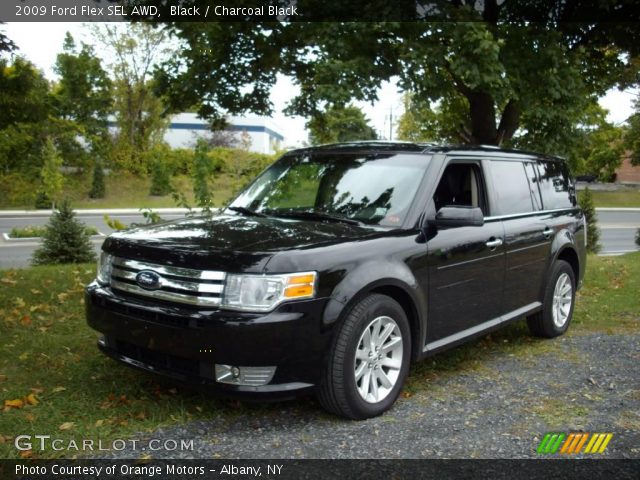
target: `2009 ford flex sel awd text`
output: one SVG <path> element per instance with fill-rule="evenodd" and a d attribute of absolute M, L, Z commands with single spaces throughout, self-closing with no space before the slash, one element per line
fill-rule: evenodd
<path fill-rule="evenodd" d="M 525 317 L 533 334 L 549 338 L 565 333 L 571 321 L 576 291 L 584 277 L 586 228 L 583 212 L 577 207 L 574 188 L 562 159 L 485 147 L 453 148 L 404 143 L 357 142 L 296 150 L 286 154 L 260 175 L 231 204 L 215 216 L 191 218 L 114 233 L 104 241 L 97 279 L 85 289 L 88 324 L 103 334 L 98 345 L 108 355 L 132 366 L 196 384 L 225 395 L 276 397 L 315 392 L 325 409 L 348 418 L 361 419 L 378 415 L 390 408 L 400 393 L 411 363 Z"/>

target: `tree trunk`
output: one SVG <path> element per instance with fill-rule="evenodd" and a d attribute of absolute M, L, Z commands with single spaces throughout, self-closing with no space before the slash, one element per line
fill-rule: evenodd
<path fill-rule="evenodd" d="M 497 144 L 499 145 L 506 141 L 510 140 L 513 136 L 519 125 L 520 115 L 520 111 L 519 107 L 513 99 L 511 99 L 504 108 L 498 129 L 497 140 Z"/>
<path fill-rule="evenodd" d="M 471 143 L 478 144 L 483 144 L 498 145 L 497 131 L 496 126 L 494 101 L 491 95 L 485 92 L 470 90 L 465 95 L 469 102 L 470 109 L 471 129 Z"/>

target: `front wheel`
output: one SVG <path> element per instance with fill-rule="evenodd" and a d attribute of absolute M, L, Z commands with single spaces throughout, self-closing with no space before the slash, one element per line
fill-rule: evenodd
<path fill-rule="evenodd" d="M 364 419 L 379 415 L 391 407 L 400 393 L 409 369 L 411 350 L 411 344 L 409 323 L 403 308 L 392 298 L 379 294 L 371 294 L 355 305 L 346 316 L 334 341 L 319 394 L 319 399 L 323 407 L 333 413 L 352 419 Z"/>
<path fill-rule="evenodd" d="M 549 280 L 546 286 L 542 310 L 527 319 L 529 329 L 532 334 L 541 337 L 552 338 L 561 335 L 568 329 L 573 313 L 575 298 L 575 276 L 572 268 L 565 260 L 558 260 L 552 267 Z"/>

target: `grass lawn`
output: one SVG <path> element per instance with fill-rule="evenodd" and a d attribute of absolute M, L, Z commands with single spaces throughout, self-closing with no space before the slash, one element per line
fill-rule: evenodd
<path fill-rule="evenodd" d="M 177 207 L 176 203 L 171 195 L 161 196 L 149 196 L 151 181 L 149 177 L 141 177 L 126 173 L 119 173 L 105 176 L 106 196 L 100 199 L 91 199 L 88 195 L 91 179 L 77 174 L 65 175 L 63 197 L 69 198 L 74 209 L 121 208 L 150 208 Z M 239 181 L 228 174 L 218 174 L 215 178 L 212 186 L 214 205 L 221 206 L 233 197 L 233 193 L 239 189 Z M 190 205 L 194 206 L 192 182 L 188 176 L 180 175 L 172 178 L 172 183 L 176 189 L 185 194 Z M 13 201 L 0 194 L 0 209 L 34 209 L 33 203 L 25 203 L 24 196 L 15 196 Z"/>
<path fill-rule="evenodd" d="M 20 434 L 49 434 L 53 437 L 79 441 L 84 438 L 107 441 L 186 421 L 221 416 L 229 419 L 251 407 L 258 415 L 278 415 L 280 410 L 272 404 L 249 404 L 235 401 L 214 399 L 159 380 L 152 376 L 116 363 L 99 353 L 95 345 L 97 334 L 86 325 L 83 314 L 83 287 L 94 277 L 94 265 L 81 265 L 40 267 L 0 271 L 0 427 L 0 458 L 18 458 L 20 453 L 13 446 L 13 438 Z M 637 298 L 640 287 L 640 253 L 617 257 L 590 257 L 585 287 L 580 293 L 570 335 L 599 331 L 614 333 L 638 331 L 640 314 Z M 553 342 L 529 337 L 523 321 L 510 327 L 435 357 L 413 367 L 403 397 L 423 392 L 435 398 L 452 394 L 429 385 L 429 380 L 442 375 L 456 375 L 463 371 L 482 370 L 484 358 L 497 352 L 528 356 L 557 348 Z M 24 452 L 21 457 L 58 457 L 65 453 L 49 450 L 44 452 Z M 317 412 L 319 408 L 312 400 L 300 399 L 300 408 Z"/>
<path fill-rule="evenodd" d="M 640 189 L 633 189 L 635 190 L 612 191 L 599 191 L 591 190 L 594 202 L 596 207 L 640 207 Z"/>

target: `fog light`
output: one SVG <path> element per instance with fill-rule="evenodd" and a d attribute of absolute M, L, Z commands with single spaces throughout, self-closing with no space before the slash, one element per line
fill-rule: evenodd
<path fill-rule="evenodd" d="M 236 366 L 215 364 L 215 373 L 216 381 L 223 383 L 236 385 L 259 386 L 268 384 L 272 379 L 276 370 L 276 366 L 256 367 Z"/>

